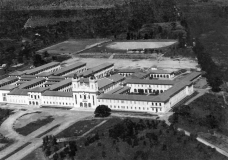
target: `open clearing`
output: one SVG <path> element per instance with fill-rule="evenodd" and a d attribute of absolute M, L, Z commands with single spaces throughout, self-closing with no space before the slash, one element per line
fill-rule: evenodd
<path fill-rule="evenodd" d="M 191 69 L 195 69 L 198 64 L 197 63 L 197 62 L 186 58 L 182 60 L 178 61 L 168 58 L 163 57 L 160 61 L 159 61 L 152 59 L 135 60 L 125 59 L 108 59 L 90 58 L 73 58 L 66 61 L 64 62 L 68 65 L 74 64 L 75 63 L 79 61 L 81 62 L 85 62 L 87 63 L 87 67 L 90 68 L 97 66 L 106 62 L 109 63 L 114 63 L 116 69 L 127 68 L 150 68 L 155 65 L 156 66 L 161 69 L 174 70 L 174 71 L 181 68 Z"/>
<path fill-rule="evenodd" d="M 74 54 L 84 50 L 98 45 L 105 42 L 109 41 L 109 39 L 82 39 L 78 40 L 71 40 L 65 41 L 49 47 L 42 49 L 36 52 L 38 53 L 42 53 L 46 51 L 50 54 Z"/>
<path fill-rule="evenodd" d="M 176 41 L 168 42 L 157 42 L 143 41 L 145 42 L 141 41 L 138 42 L 134 41 L 131 41 L 127 42 L 114 42 L 106 46 L 108 47 L 108 48 L 121 50 L 138 49 L 153 49 L 165 47 L 172 45 L 175 43 L 176 43 Z"/>

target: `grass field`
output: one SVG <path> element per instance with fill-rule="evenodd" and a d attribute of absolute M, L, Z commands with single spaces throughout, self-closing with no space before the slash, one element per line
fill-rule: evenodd
<path fill-rule="evenodd" d="M 65 41 L 49 47 L 42 49 L 36 52 L 38 53 L 42 53 L 46 51 L 50 54 L 74 54 L 79 52 L 85 49 L 93 47 L 99 44 L 110 40 L 106 39 L 81 39 L 79 40 L 71 40 Z"/>

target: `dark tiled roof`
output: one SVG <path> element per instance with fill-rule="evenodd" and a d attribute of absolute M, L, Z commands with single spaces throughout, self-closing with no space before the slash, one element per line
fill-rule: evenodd
<path fill-rule="evenodd" d="M 29 90 L 27 89 L 19 89 L 17 88 L 15 89 L 9 93 L 7 94 L 10 95 L 21 95 L 25 96 L 28 95 Z"/>
<path fill-rule="evenodd" d="M 63 74 L 68 72 L 69 71 L 80 68 L 87 65 L 85 64 L 87 63 L 79 62 L 78 63 L 65 67 L 55 72 L 54 75 L 59 76 L 59 75 L 63 75 Z"/>
<path fill-rule="evenodd" d="M 35 74 L 35 73 L 40 71 L 44 69 L 56 66 L 60 64 L 59 62 L 53 62 L 46 64 L 39 67 L 37 67 L 33 69 L 27 71 L 26 74 Z"/>
<path fill-rule="evenodd" d="M 25 88 L 37 83 L 42 82 L 47 80 L 43 78 L 38 78 L 33 80 L 32 80 L 22 84 L 22 85 L 19 86 L 19 89 L 25 89 Z"/>
<path fill-rule="evenodd" d="M 124 86 L 125 87 L 121 86 L 118 86 L 118 87 L 106 93 L 107 94 L 120 94 L 124 92 L 125 92 L 125 91 L 130 89 L 130 87 Z"/>
<path fill-rule="evenodd" d="M 30 89 L 29 93 L 30 92 L 41 92 L 41 93 L 49 89 L 49 87 L 44 87 L 46 88 L 40 87 L 35 87 L 37 88 Z"/>
<path fill-rule="evenodd" d="M 3 85 L 9 82 L 18 80 L 18 78 L 16 77 L 9 77 L 5 78 L 1 80 L 0 81 L 0 85 Z"/>
<path fill-rule="evenodd" d="M 200 75 L 201 77 L 201 72 L 193 72 L 187 75 L 187 76 L 182 79 L 182 81 L 193 81 L 194 79 L 199 77 Z"/>
<path fill-rule="evenodd" d="M 21 78 L 31 78 L 35 79 L 37 77 L 34 75 L 22 75 Z"/>
<path fill-rule="evenodd" d="M 53 72 L 43 72 L 39 74 L 38 73 L 37 77 L 48 77 L 54 74 Z"/>
<path fill-rule="evenodd" d="M 131 87 L 125 86 L 123 87 L 119 90 L 114 93 L 115 94 L 121 94 L 125 92 L 130 90 Z"/>
<path fill-rule="evenodd" d="M 9 74 L 9 76 L 20 76 L 26 73 L 26 71 L 16 71 L 14 72 Z"/>
<path fill-rule="evenodd" d="M 50 89 L 50 90 L 54 90 L 59 88 L 65 85 L 70 84 L 72 83 L 72 79 L 67 79 L 62 81 L 61 81 L 57 83 L 50 86 L 49 85 Z"/>
<path fill-rule="evenodd" d="M 47 79 L 57 79 L 64 80 L 66 78 L 62 76 L 51 76 Z"/>
<path fill-rule="evenodd" d="M 46 82 L 45 85 L 52 85 L 58 83 L 56 82 Z"/>
<path fill-rule="evenodd" d="M 107 78 L 104 78 L 100 79 L 96 82 L 98 82 L 98 88 L 101 89 L 115 82 L 113 82 L 113 81 Z"/>
<path fill-rule="evenodd" d="M 1 86 L 0 90 L 11 90 L 17 88 L 19 86 L 13 85 L 7 85 L 2 87 Z"/>
<path fill-rule="evenodd" d="M 153 80 L 139 79 L 127 79 L 124 81 L 128 84 L 148 84 L 163 85 L 173 85 L 176 83 L 174 81 L 168 80 Z"/>
<path fill-rule="evenodd" d="M 73 92 L 66 92 L 52 91 L 44 91 L 46 92 L 42 93 L 42 96 L 49 96 L 64 97 L 73 97 Z"/>
<path fill-rule="evenodd" d="M 82 76 L 87 78 L 88 77 L 105 69 L 111 67 L 115 65 L 112 63 L 105 63 L 103 64 L 102 64 L 98 66 L 92 68 L 80 74 L 79 73 L 79 77 L 81 74 Z"/>
<path fill-rule="evenodd" d="M 106 78 L 110 79 L 115 82 L 118 82 L 125 79 L 125 77 L 121 75 L 117 74 L 113 75 L 109 77 Z"/>
<path fill-rule="evenodd" d="M 150 73 L 140 72 L 135 72 L 137 73 L 133 73 L 130 77 L 134 79 L 142 79 L 148 76 L 149 76 Z"/>
<path fill-rule="evenodd" d="M 140 69 L 119 69 L 118 68 L 117 73 L 133 73 L 140 72 Z"/>
<path fill-rule="evenodd" d="M 175 72 L 172 71 L 164 70 L 158 69 L 160 70 L 151 70 L 150 73 L 153 74 L 170 74 Z"/>
<path fill-rule="evenodd" d="M 15 84 L 17 84 L 21 85 L 22 84 L 28 82 L 26 81 L 20 81 Z"/>

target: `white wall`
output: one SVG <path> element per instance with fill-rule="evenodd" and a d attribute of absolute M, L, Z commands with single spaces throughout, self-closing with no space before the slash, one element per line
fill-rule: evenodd
<path fill-rule="evenodd" d="M 7 98 L 7 94 L 11 92 L 10 91 L 4 90 L 0 90 L 0 102 L 4 102 L 7 103 L 8 99 Z"/>
<path fill-rule="evenodd" d="M 19 104 L 24 104 L 28 105 L 29 104 L 28 101 L 29 96 L 25 95 L 7 95 L 7 101 L 8 103 Z"/>
<path fill-rule="evenodd" d="M 48 106 L 58 106 L 62 107 L 67 106 L 65 107 L 70 107 L 74 106 L 74 104 L 73 97 L 66 97 L 50 96 L 42 96 L 41 101 L 41 105 Z"/>

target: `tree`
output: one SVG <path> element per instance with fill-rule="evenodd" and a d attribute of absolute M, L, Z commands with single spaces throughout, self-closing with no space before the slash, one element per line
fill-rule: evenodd
<path fill-rule="evenodd" d="M 111 110 L 112 109 L 108 108 L 108 106 L 104 105 L 99 105 L 96 109 L 94 113 L 95 115 L 95 117 L 107 117 L 111 114 Z"/>

